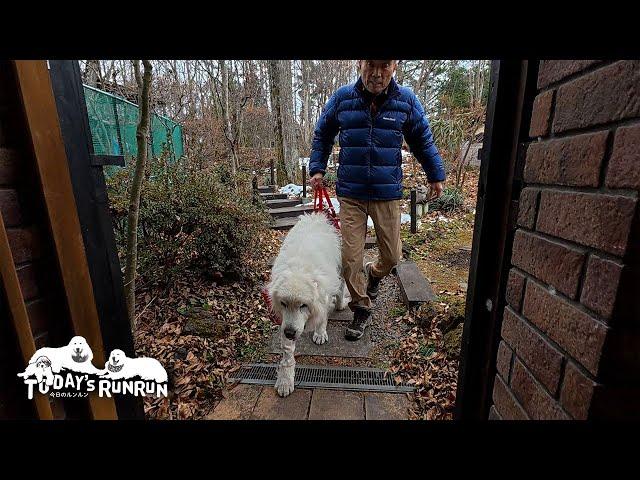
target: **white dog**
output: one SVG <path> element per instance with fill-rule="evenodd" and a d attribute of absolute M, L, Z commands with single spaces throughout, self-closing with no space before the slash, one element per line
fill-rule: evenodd
<path fill-rule="evenodd" d="M 53 373 L 59 373 L 62 368 L 72 371 L 82 373 L 97 373 L 101 372 L 92 365 L 93 353 L 84 337 L 80 336 L 76 336 L 71 339 L 68 345 L 61 347 L 44 347 L 37 350 L 31 358 L 28 365 L 23 373 L 17 375 L 20 377 L 25 378 L 35 375 L 41 382 L 41 377 L 38 376 L 38 370 L 44 375 L 43 363 L 42 357 L 46 358 L 49 363 L 47 367 Z"/>
<path fill-rule="evenodd" d="M 272 309 L 281 317 L 280 338 L 282 351 L 282 358 L 278 367 L 275 387 L 279 395 L 287 397 L 294 389 L 295 367 L 295 342 L 305 330 L 313 330 L 313 342 L 320 345 L 328 341 L 327 330 L 328 314 L 335 308 L 340 311 L 345 308 L 349 299 L 341 273 L 341 241 L 337 231 L 328 221 L 326 216 L 322 214 L 303 215 L 286 237 L 273 265 L 271 279 L 268 286 L 268 292 L 272 301 Z"/>
<path fill-rule="evenodd" d="M 110 354 L 108 362 L 106 363 L 104 372 L 107 378 L 112 379 L 129 379 L 138 376 L 143 380 L 152 380 L 159 383 L 167 382 L 168 376 L 163 366 L 157 360 L 148 357 L 130 358 L 120 349 L 114 349 Z"/>

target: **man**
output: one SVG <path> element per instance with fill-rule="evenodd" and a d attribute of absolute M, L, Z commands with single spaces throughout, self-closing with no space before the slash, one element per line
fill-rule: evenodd
<path fill-rule="evenodd" d="M 397 84 L 393 78 L 397 65 L 397 60 L 360 60 L 360 77 L 356 83 L 339 88 L 328 101 L 315 128 L 309 167 L 310 183 L 314 189 L 321 188 L 328 158 L 332 150 L 335 137 L 339 133 L 340 154 L 336 189 L 340 207 L 343 276 L 352 299 L 349 305 L 355 316 L 344 333 L 347 340 L 360 340 L 371 320 L 371 300 L 376 298 L 381 279 L 388 275 L 401 258 L 400 223 L 400 200 L 402 196 L 402 153 L 403 136 L 414 155 L 425 171 L 431 188 L 431 200 L 441 195 L 445 178 L 445 171 L 422 106 L 412 91 Z M 364 249 L 368 215 L 373 219 L 379 252 L 376 262 L 369 262 L 363 267 Z"/>

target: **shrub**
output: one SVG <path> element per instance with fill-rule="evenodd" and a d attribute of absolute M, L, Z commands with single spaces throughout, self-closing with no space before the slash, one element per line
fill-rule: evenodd
<path fill-rule="evenodd" d="M 337 176 L 335 172 L 333 172 L 327 171 L 323 177 L 324 181 L 327 186 L 331 187 L 335 186 L 337 180 Z"/>
<path fill-rule="evenodd" d="M 458 209 L 463 205 L 464 197 L 462 190 L 454 187 L 445 187 L 441 196 L 437 199 L 429 202 L 429 210 L 435 210 L 450 211 Z"/>
<path fill-rule="evenodd" d="M 155 162 L 147 170 L 141 197 L 138 238 L 138 271 L 146 283 L 165 284 L 190 270 L 217 278 L 221 276 L 235 278 L 249 273 L 246 266 L 247 260 L 254 257 L 256 242 L 268 223 L 268 216 L 262 207 L 251 204 L 251 184 L 241 172 L 236 177 L 237 191 L 225 167 L 220 165 L 203 170 L 193 168 L 187 158 L 178 163 L 170 164 Z M 109 180 L 111 208 L 114 217 L 116 238 L 122 256 L 126 242 L 126 221 L 130 180 L 133 167 L 129 166 Z"/>

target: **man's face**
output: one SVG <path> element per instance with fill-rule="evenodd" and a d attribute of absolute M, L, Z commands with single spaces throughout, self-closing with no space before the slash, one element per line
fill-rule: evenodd
<path fill-rule="evenodd" d="M 375 95 L 379 94 L 386 89 L 390 82 L 397 67 L 397 60 L 360 60 L 360 72 L 362 80 L 366 89 Z"/>

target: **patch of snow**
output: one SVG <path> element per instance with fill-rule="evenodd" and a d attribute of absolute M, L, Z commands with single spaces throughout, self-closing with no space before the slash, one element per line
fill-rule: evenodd
<path fill-rule="evenodd" d="M 299 195 L 303 192 L 303 187 L 298 185 L 292 184 L 287 184 L 279 189 L 279 192 L 282 193 L 289 195 Z"/>

